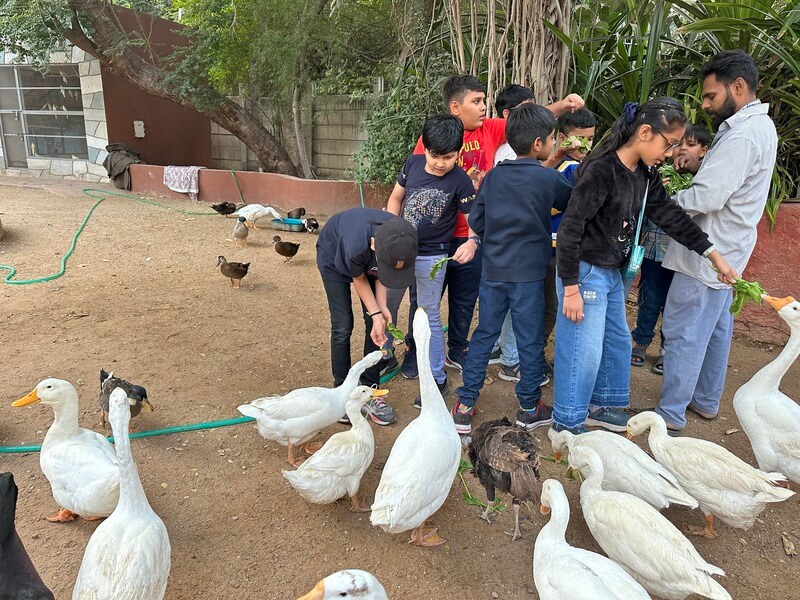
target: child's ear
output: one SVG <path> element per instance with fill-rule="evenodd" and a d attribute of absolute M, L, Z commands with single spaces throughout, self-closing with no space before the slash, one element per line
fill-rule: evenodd
<path fill-rule="evenodd" d="M 703 146 L 701 150 L 700 158 L 703 159 L 706 154 L 709 148 L 709 146 Z"/>
<path fill-rule="evenodd" d="M 450 102 L 449 106 L 449 110 L 450 114 L 454 116 L 458 116 L 460 113 L 461 104 L 454 100 Z"/>
<path fill-rule="evenodd" d="M 560 142 L 562 142 L 566 137 L 564 133 L 562 132 L 558 132 L 556 135 L 556 140 Z"/>

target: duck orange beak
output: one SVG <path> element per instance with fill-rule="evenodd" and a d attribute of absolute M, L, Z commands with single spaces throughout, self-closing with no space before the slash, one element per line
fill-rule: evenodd
<path fill-rule="evenodd" d="M 375 398 L 383 397 L 389 393 L 389 390 L 385 389 L 382 389 L 372 388 L 372 397 Z"/>
<path fill-rule="evenodd" d="M 780 311 L 783 307 L 795 301 L 793 297 L 789 296 L 784 298 L 777 298 L 767 295 L 762 295 L 762 300 L 772 306 L 776 311 Z"/>
<path fill-rule="evenodd" d="M 36 389 L 33 389 L 30 393 L 23 397 L 11 403 L 11 407 L 21 407 L 33 404 L 40 402 L 40 399 L 37 394 Z"/>
<path fill-rule="evenodd" d="M 549 514 L 551 510 L 550 507 L 547 506 L 543 504 L 540 504 L 540 508 L 539 510 L 541 515 L 545 516 Z"/>
<path fill-rule="evenodd" d="M 312 590 L 298 599 L 299 600 L 322 600 L 324 597 L 324 581 L 319 581 Z"/>
<path fill-rule="evenodd" d="M 559 453 L 554 453 L 554 461 L 557 463 L 561 463 L 562 453 L 558 452 Z"/>
<path fill-rule="evenodd" d="M 630 429 L 630 427 L 626 427 L 626 436 L 628 440 L 632 440 L 636 437 L 632 433 Z"/>

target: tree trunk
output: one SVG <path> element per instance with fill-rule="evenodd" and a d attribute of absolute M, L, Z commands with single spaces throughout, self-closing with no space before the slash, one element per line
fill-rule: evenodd
<path fill-rule="evenodd" d="M 198 107 L 192 99 L 177 94 L 167 80 L 168 72 L 144 59 L 135 52 L 126 33 L 121 28 L 114 12 L 114 6 L 103 0 L 67 0 L 75 14 L 71 27 L 64 30 L 63 35 L 68 41 L 97 58 L 105 68 L 116 75 L 126 79 L 150 95 L 170 100 L 207 116 L 213 121 L 233 134 L 250 148 L 267 171 L 297 176 L 298 172 L 284 148 L 253 114 L 216 91 L 208 83 L 202 91 L 209 101 Z M 82 18 L 90 27 L 84 27 L 79 23 Z M 83 32 L 87 29 L 91 32 L 91 39 Z"/>
<path fill-rule="evenodd" d="M 301 82 L 296 82 L 293 92 L 292 105 L 293 125 L 299 161 L 305 177 L 310 179 L 315 178 L 306 149 L 305 141 L 302 128 L 302 99 L 303 91 Z"/>

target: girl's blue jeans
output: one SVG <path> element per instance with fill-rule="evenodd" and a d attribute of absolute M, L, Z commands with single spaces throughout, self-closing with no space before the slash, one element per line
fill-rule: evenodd
<path fill-rule="evenodd" d="M 557 317 L 555 349 L 554 422 L 564 427 L 574 428 L 583 424 L 587 417 L 590 403 L 593 407 L 614 407 L 623 408 L 629 406 L 631 338 L 626 319 L 624 286 L 619 269 L 599 267 L 580 261 L 579 286 L 584 305 L 584 318 L 578 325 L 562 313 L 564 290 L 561 280 L 557 278 L 557 291 L 559 299 L 559 312 Z"/>

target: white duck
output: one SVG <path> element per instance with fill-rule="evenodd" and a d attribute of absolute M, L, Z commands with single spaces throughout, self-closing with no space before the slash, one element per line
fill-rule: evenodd
<path fill-rule="evenodd" d="M 384 588 L 374 575 L 362 570 L 350 569 L 333 573 L 317 583 L 313 589 L 297 600 L 332 600 L 336 599 L 373 600 L 389 600 Z"/>
<path fill-rule="evenodd" d="M 629 435 L 634 436 L 650 431 L 648 441 L 656 460 L 675 475 L 682 487 L 698 501 L 700 508 L 706 516 L 705 528 L 691 527 L 690 533 L 712 539 L 718 536 L 714 531 L 715 516 L 731 527 L 748 529 L 768 503 L 779 502 L 789 498 L 795 492 L 775 486 L 786 478 L 779 473 L 767 473 L 754 468 L 724 448 L 707 440 L 685 437 L 669 437 L 664 419 L 655 412 L 647 411 L 632 417 L 627 426 Z"/>
<path fill-rule="evenodd" d="M 742 427 L 749 439 L 759 466 L 763 471 L 777 471 L 787 476 L 791 481 L 800 484 L 800 406 L 779 389 L 782 378 L 800 354 L 800 303 L 791 297 L 780 299 L 763 296 L 764 301 L 771 305 L 791 328 L 791 335 L 784 349 L 776 359 L 756 373 L 748 382 L 741 386 L 734 396 L 733 406 Z"/>
<path fill-rule="evenodd" d="M 418 308 L 414 316 L 413 329 L 418 356 L 419 376 L 422 406 L 420 415 L 408 424 L 396 439 L 384 468 L 375 496 L 370 521 L 391 534 L 412 530 L 410 543 L 422 546 L 438 546 L 446 541 L 436 534 L 437 528 L 424 528 L 425 521 L 441 507 L 447 497 L 457 472 L 461 455 L 461 443 L 450 414 L 438 389 L 431 370 L 429 357 L 430 329 L 426 313 Z"/>
<path fill-rule="evenodd" d="M 77 390 L 68 382 L 60 379 L 49 378 L 42 381 L 28 394 L 12 403 L 15 408 L 41 402 L 53 408 L 55 418 L 44 439 L 40 455 L 40 466 L 51 487 L 53 496 L 61 509 L 47 519 L 52 522 L 73 522 L 79 515 L 92 521 L 107 516 L 116 508 L 119 496 L 119 469 L 116 455 L 112 446 L 104 436 L 93 431 L 79 427 L 78 419 L 79 407 Z"/>
<path fill-rule="evenodd" d="M 580 497 L 584 518 L 593 536 L 608 556 L 622 567 L 650 593 L 666 600 L 680 600 L 692 594 L 699 594 L 715 600 L 732 600 L 727 591 L 712 578 L 712 574 L 725 575 L 723 570 L 706 562 L 686 537 L 658 511 L 638 497 L 620 492 L 603 490 L 601 486 L 604 474 L 602 461 L 595 451 L 587 447 L 573 448 L 569 454 L 569 464 L 576 469 L 589 468 L 589 475 L 581 485 Z"/>
<path fill-rule="evenodd" d="M 361 413 L 361 409 L 372 397 L 372 389 L 365 386 L 358 386 L 350 396 L 345 406 L 345 412 L 352 425 L 349 430 L 337 433 L 331 436 L 320 449 L 294 471 L 282 471 L 283 475 L 296 490 L 309 502 L 319 504 L 333 503 L 346 494 L 350 496 L 352 510 L 358 512 L 368 512 L 370 507 L 362 504 L 358 494 L 361 479 L 373 460 L 375 447 L 374 436 L 368 421 Z"/>
<path fill-rule="evenodd" d="M 170 568 L 171 548 L 166 527 L 149 505 L 132 456 L 129 437 L 130 410 L 125 391 L 117 387 L 110 395 L 110 419 L 120 467 L 120 494 L 119 503 L 111 515 L 96 528 L 87 545 L 73 592 L 73 600 L 160 600 L 164 597 Z"/>
<path fill-rule="evenodd" d="M 565 534 L 570 515 L 570 507 L 561 483 L 553 479 L 543 481 L 540 512 L 544 515 L 551 513 L 550 521 L 542 527 L 536 539 L 533 558 L 533 576 L 540 600 L 643 600 L 651 598 L 644 588 L 616 563 L 602 555 L 569 545 L 566 541 Z"/>
<path fill-rule="evenodd" d="M 312 438 L 323 429 L 337 422 L 344 414 L 346 402 L 356 387 L 362 373 L 368 368 L 377 364 L 383 355 L 382 350 L 376 350 L 363 358 L 352 366 L 344 382 L 336 388 L 311 387 L 294 390 L 283 396 L 264 397 L 237 407 L 238 412 L 256 419 L 260 436 L 288 446 L 288 463 L 296 468 L 304 459 L 294 457 L 294 447 L 299 444 L 303 444 Z M 372 390 L 373 396 L 386 395 L 387 390 Z"/>
<path fill-rule="evenodd" d="M 603 464 L 604 470 L 603 488 L 608 490 L 629 493 L 642 499 L 655 508 L 660 510 L 668 507 L 672 503 L 697 508 L 699 503 L 684 490 L 673 475 L 634 443 L 614 433 L 603 431 L 592 431 L 578 435 L 565 430 L 556 433 L 552 428 L 548 433 L 551 441 L 556 461 L 559 462 L 565 450 L 581 447 L 589 447 L 596 451 Z M 581 473 L 584 477 L 588 476 L 588 468 Z"/>
<path fill-rule="evenodd" d="M 276 210 L 271 207 L 258 204 L 247 204 L 236 211 L 233 215 L 240 217 L 245 217 L 248 227 L 255 227 L 255 223 L 258 219 L 269 216 L 273 218 L 279 219 L 283 218 Z"/>

